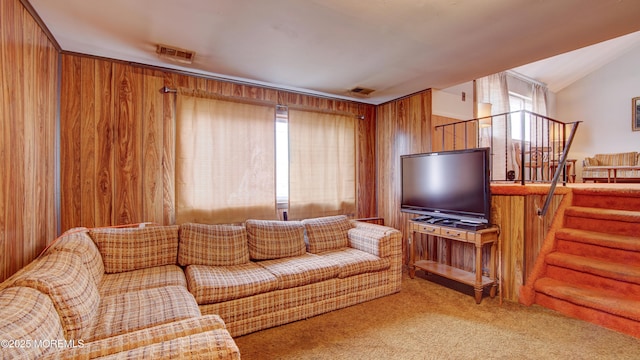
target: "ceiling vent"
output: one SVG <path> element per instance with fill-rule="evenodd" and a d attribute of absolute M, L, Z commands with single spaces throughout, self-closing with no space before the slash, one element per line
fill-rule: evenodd
<path fill-rule="evenodd" d="M 175 61 L 188 64 L 192 63 L 195 56 L 195 52 L 190 50 L 183 49 L 160 44 L 158 44 L 156 51 L 160 57 L 166 58 Z"/>
<path fill-rule="evenodd" d="M 356 87 L 348 91 L 352 95 L 364 97 L 366 97 L 376 90 L 361 87 Z"/>

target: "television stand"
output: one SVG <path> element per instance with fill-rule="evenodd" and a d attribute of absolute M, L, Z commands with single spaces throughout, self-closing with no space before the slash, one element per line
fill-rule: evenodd
<path fill-rule="evenodd" d="M 494 298 L 497 290 L 496 263 L 496 253 L 499 231 L 495 226 L 477 230 L 460 229 L 449 226 L 444 226 L 437 224 L 428 224 L 410 219 L 409 224 L 409 244 L 410 252 L 409 275 L 413 279 L 417 268 L 473 287 L 475 294 L 475 300 L 478 305 L 481 301 L 484 287 L 490 286 L 490 297 Z M 466 271 L 449 265 L 451 261 L 451 253 L 447 257 L 447 264 L 431 260 L 415 260 L 416 249 L 416 243 L 413 239 L 415 233 L 425 234 L 442 238 L 453 241 L 475 244 L 475 273 Z M 491 249 L 489 263 L 489 276 L 483 276 L 482 271 L 482 247 L 487 244 L 491 244 Z M 425 258 L 430 258 L 425 248 Z"/>

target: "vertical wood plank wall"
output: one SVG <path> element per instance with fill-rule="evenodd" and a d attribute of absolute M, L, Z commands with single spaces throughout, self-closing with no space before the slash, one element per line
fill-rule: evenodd
<path fill-rule="evenodd" d="M 431 148 L 431 115 L 432 93 L 430 89 L 408 97 L 383 104 L 378 106 L 377 148 L 378 184 L 378 216 L 384 219 L 385 225 L 399 229 L 403 234 L 403 263 L 408 264 L 408 233 L 407 228 L 408 220 L 414 216 L 400 212 L 401 179 L 400 166 L 400 156 L 414 153 L 429 152 Z"/>
<path fill-rule="evenodd" d="M 18 0 L 1 0 L 0 5 L 0 101 L 0 281 L 4 280 L 35 258 L 56 236 L 54 169 L 56 109 L 56 92 L 58 60 L 58 52 L 28 12 Z"/>
<path fill-rule="evenodd" d="M 233 83 L 128 65 L 120 62 L 68 54 L 62 56 L 62 95 L 61 106 L 62 150 L 62 207 L 61 211 L 62 231 L 77 226 L 93 227 L 143 222 L 175 224 L 174 191 L 174 165 L 175 153 L 174 128 L 175 94 L 161 92 L 162 87 L 195 89 L 230 97 L 255 100 L 290 106 L 363 115 L 365 119 L 357 121 L 357 217 L 376 217 L 375 148 L 376 106 L 355 102 L 324 98 L 267 88 Z"/>

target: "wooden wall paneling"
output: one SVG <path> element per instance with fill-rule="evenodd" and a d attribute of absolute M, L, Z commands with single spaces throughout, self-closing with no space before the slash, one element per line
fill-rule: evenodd
<path fill-rule="evenodd" d="M 7 232 L 8 232 L 6 220 L 7 208 L 7 194 L 8 176 L 5 175 L 8 168 L 7 163 L 9 155 L 8 152 L 8 136 L 9 124 L 6 124 L 6 119 L 10 119 L 10 112 L 8 104 L 9 90 L 9 80 L 5 73 L 8 73 L 8 65 L 5 61 L 4 57 L 0 55 L 0 156 L 0 171 L 3 173 L 0 176 L 0 281 L 4 280 L 7 276 L 8 266 Z M 9 22 L 3 16 L 0 20 L 0 54 L 6 51 L 6 34 Z M 0 14 L 4 14 L 7 10 L 7 2 L 3 2 L 0 6 Z"/>
<path fill-rule="evenodd" d="M 412 96 L 387 103 L 378 106 L 377 117 L 377 134 L 378 198 L 378 210 L 379 216 L 384 218 L 386 224 L 400 230 L 403 234 L 403 260 L 406 265 L 408 261 L 408 222 L 414 215 L 402 213 L 400 209 L 401 184 L 400 161 L 400 155 L 431 151 L 431 91 L 427 90 Z M 412 241 L 421 241 L 417 245 L 421 252 L 427 245 L 428 237 L 419 235 Z"/>
<path fill-rule="evenodd" d="M 62 55 L 62 71 L 64 75 L 61 84 L 61 108 L 60 112 L 61 142 L 61 220 L 62 232 L 76 226 L 81 226 L 81 206 L 82 202 L 81 183 L 81 143 L 81 116 L 80 109 L 82 96 L 81 89 L 81 57 Z"/>
<path fill-rule="evenodd" d="M 143 76 L 143 69 L 117 63 L 115 73 L 115 102 L 116 110 L 114 119 L 116 132 L 115 141 L 115 155 L 116 163 L 114 203 L 116 225 L 134 223 L 144 221 L 142 207 L 142 168 L 141 164 L 142 154 L 142 100 L 144 96 L 142 92 Z"/>
<path fill-rule="evenodd" d="M 160 90 L 164 85 L 164 77 L 160 71 L 144 69 L 143 107 L 142 126 L 143 132 L 142 147 L 143 155 L 141 160 L 143 169 L 142 171 L 143 221 L 152 222 L 162 224 L 164 219 L 163 164 L 164 128 L 163 124 L 164 118 L 164 97 Z"/>
<path fill-rule="evenodd" d="M 114 131 L 114 85 L 113 66 L 109 61 L 96 60 L 94 65 L 95 89 L 93 93 L 94 98 L 95 130 L 95 164 L 93 177 L 95 177 L 94 191 L 91 195 L 94 199 L 95 209 L 94 213 L 95 219 L 95 226 L 108 226 L 114 224 L 115 214 L 113 209 L 115 185 L 114 178 Z"/>
<path fill-rule="evenodd" d="M 0 55 L 0 62 L 2 77 L 2 105 L 0 109 L 2 113 L 2 141 L 0 150 L 2 162 L 0 164 L 2 172 L 0 206 L 0 222 L 4 225 L 0 229 L 2 249 L 2 269 L 4 277 L 8 276 L 21 267 L 23 260 L 23 237 L 24 225 L 22 221 L 22 212 L 24 203 L 21 198 L 21 193 L 17 192 L 24 177 L 21 164 L 23 157 L 23 148 L 19 147 L 23 138 L 24 108 L 29 104 L 24 104 L 27 100 L 24 93 L 25 89 L 21 74 L 26 73 L 25 62 L 22 57 L 23 25 L 21 6 L 17 1 L 5 1 L 0 4 L 0 13 L 2 17 L 0 24 Z"/>
<path fill-rule="evenodd" d="M 162 149 L 163 153 L 162 170 L 163 201 L 162 205 L 163 219 L 162 224 L 175 224 L 176 220 L 175 207 L 175 114 L 176 94 L 172 93 L 163 93 L 162 97 L 163 103 L 163 122 L 162 126 L 163 136 L 163 145 Z M 170 73 L 164 73 L 164 86 L 174 90 L 177 86 L 176 76 Z"/>
<path fill-rule="evenodd" d="M 500 259 L 499 264 L 501 268 L 498 273 L 501 275 L 503 298 L 507 300 L 517 301 L 520 287 L 522 286 L 524 279 L 524 244 L 525 222 L 524 210 L 525 208 L 525 196 L 492 196 L 492 222 L 496 224 L 500 224 Z"/>
<path fill-rule="evenodd" d="M 541 248 L 546 236 L 549 231 L 552 222 L 558 207 L 564 196 L 565 195 L 554 195 L 547 213 L 543 218 L 537 215 L 538 209 L 542 207 L 547 195 L 530 195 L 526 197 L 524 213 L 525 219 L 529 219 L 525 222 L 524 245 L 524 266 L 523 283 L 527 278 L 532 270 Z"/>
<path fill-rule="evenodd" d="M 393 187 L 399 185 L 394 180 L 396 173 L 394 173 L 395 162 L 393 161 L 395 153 L 395 145 L 396 131 L 395 120 L 397 105 L 395 101 L 377 106 L 376 125 L 377 137 L 378 197 L 378 216 L 384 218 L 385 224 L 400 230 L 401 222 L 401 216 L 399 210 L 394 206 L 397 202 L 396 195 L 397 191 Z"/>
<path fill-rule="evenodd" d="M 96 83 L 95 66 L 96 60 L 84 57 L 80 59 L 80 105 L 79 118 L 80 134 L 79 138 L 80 146 L 80 162 L 79 166 L 80 176 L 80 187 L 78 188 L 80 193 L 80 223 L 83 226 L 92 227 L 96 226 L 96 220 L 95 216 L 97 207 L 95 194 L 96 184 L 96 141 L 100 134 L 96 130 L 96 104 L 101 102 L 99 95 L 96 91 Z"/>
<path fill-rule="evenodd" d="M 59 231 L 58 226 L 56 200 L 57 184 L 54 180 L 56 176 L 56 163 L 55 159 L 56 147 L 56 122 L 59 107 L 57 103 L 59 78 L 58 70 L 59 56 L 56 46 L 52 44 L 47 34 L 43 31 L 38 31 L 38 43 L 36 44 L 38 56 L 36 61 L 39 65 L 36 69 L 38 76 L 34 77 L 38 80 L 29 86 L 40 89 L 40 93 L 36 92 L 38 102 L 36 119 L 38 123 L 37 127 L 38 135 L 35 145 L 36 149 L 36 162 L 40 167 L 40 171 L 36 175 L 38 182 L 36 197 L 37 205 L 35 210 L 37 226 L 35 236 L 40 238 L 35 256 L 39 255 L 44 248 L 55 240 Z"/>
<path fill-rule="evenodd" d="M 4 280 L 36 257 L 58 231 L 53 208 L 54 198 L 54 154 L 53 147 L 56 109 L 57 51 L 25 8 L 16 0 L 5 0 L 0 3 L 0 97 L 0 192 L 0 281 Z"/>
<path fill-rule="evenodd" d="M 18 113 L 16 107 L 10 106 L 17 98 L 15 91 L 21 89 L 16 87 L 16 74 L 12 69 L 18 67 L 17 58 L 13 55 L 19 43 L 13 33 L 13 29 L 18 23 L 13 18 L 16 9 L 17 1 L 2 1 L 0 5 L 0 13 L 2 17 L 0 21 L 0 54 L 4 55 L 0 57 L 0 110 L 0 169 L 3 173 L 0 177 L 0 281 L 12 274 L 17 265 L 14 259 L 16 241 L 15 236 L 16 230 L 15 225 L 10 218 L 12 210 L 11 184 L 12 185 L 11 160 L 14 155 L 14 150 L 11 146 L 11 135 L 13 124 L 9 119 L 17 119 Z"/>
<path fill-rule="evenodd" d="M 369 105 L 360 105 L 358 112 L 365 117 L 356 121 L 357 140 L 356 144 L 357 148 L 357 207 L 358 205 L 356 218 L 364 218 L 377 217 L 376 196 L 376 165 L 375 161 L 376 157 L 375 148 L 376 121 L 375 106 Z"/>
<path fill-rule="evenodd" d="M 36 257 L 37 241 L 34 230 L 36 212 L 35 197 L 37 193 L 33 190 L 38 188 L 37 183 L 35 158 L 36 140 L 35 136 L 36 114 L 38 93 L 42 90 L 23 82 L 22 91 L 21 112 L 25 121 L 19 122 L 15 128 L 17 130 L 15 139 L 16 149 L 22 153 L 17 158 L 13 168 L 19 170 L 19 177 L 22 181 L 17 180 L 15 186 L 16 216 L 17 224 L 21 225 L 22 240 L 20 266 L 24 266 Z M 20 14 L 22 25 L 22 45 L 18 61 L 22 61 L 23 65 L 22 79 L 17 80 L 24 81 L 25 76 L 36 83 L 38 78 L 35 74 L 37 64 L 35 56 L 34 42 L 39 26 L 33 21 L 29 21 L 30 16 L 25 9 Z M 17 89 L 13 91 L 21 91 Z"/>

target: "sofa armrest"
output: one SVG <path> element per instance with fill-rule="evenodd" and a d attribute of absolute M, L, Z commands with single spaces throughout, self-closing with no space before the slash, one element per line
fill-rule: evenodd
<path fill-rule="evenodd" d="M 402 235 L 399 230 L 386 226 L 363 222 L 353 221 L 354 227 L 348 231 L 348 238 L 350 247 L 372 254 L 381 258 L 397 255 L 401 255 L 402 239 Z"/>
<path fill-rule="evenodd" d="M 131 351 L 141 347 L 152 346 L 153 344 L 160 343 L 194 335 L 213 330 L 221 329 L 226 331 L 226 326 L 222 319 L 217 315 L 203 315 L 205 316 L 196 317 L 168 323 L 123 334 L 91 342 L 78 342 L 83 339 L 77 339 L 74 346 L 51 353 L 42 359 L 87 359 L 110 355 L 123 352 Z"/>
<path fill-rule="evenodd" d="M 165 360 L 176 359 L 207 359 L 230 360 L 240 360 L 240 353 L 239 349 L 226 329 L 216 329 L 184 337 L 177 338 L 167 341 L 153 344 L 99 358 L 105 360 L 129 360 L 138 359 L 142 360 L 147 359 Z"/>

